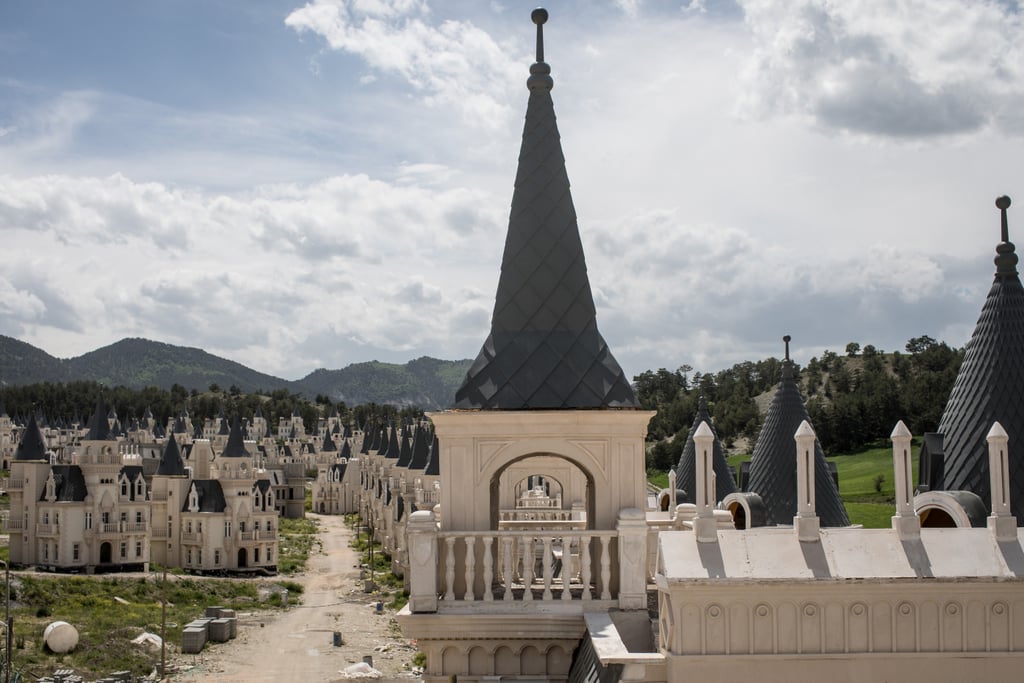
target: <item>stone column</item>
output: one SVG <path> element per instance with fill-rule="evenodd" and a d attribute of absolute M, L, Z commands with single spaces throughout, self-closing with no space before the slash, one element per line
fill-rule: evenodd
<path fill-rule="evenodd" d="M 619 608 L 625 610 L 646 609 L 647 605 L 646 591 L 647 581 L 646 561 L 647 553 L 647 526 L 645 513 L 641 509 L 625 508 L 620 510 L 617 522 L 619 573 Z"/>
<path fill-rule="evenodd" d="M 808 422 L 803 420 L 795 435 L 797 455 L 797 513 L 793 520 L 798 539 L 802 542 L 819 542 L 820 521 L 816 513 L 815 498 L 815 447 L 816 435 Z"/>
<path fill-rule="evenodd" d="M 991 498 L 991 514 L 988 518 L 987 525 L 998 541 L 1017 541 L 1017 520 L 1011 513 L 1007 446 L 1008 442 L 1008 435 L 999 422 L 995 422 L 986 437 L 988 443 Z"/>
<path fill-rule="evenodd" d="M 911 442 L 912 436 L 903 421 L 899 421 L 890 436 L 893 446 L 894 482 L 896 501 L 896 513 L 892 518 L 892 525 L 900 540 L 920 537 L 920 521 L 913 507 L 913 483 L 911 449 Z"/>
<path fill-rule="evenodd" d="M 409 610 L 414 613 L 436 612 L 438 604 L 437 587 L 438 557 L 438 544 L 437 527 L 434 514 L 431 510 L 420 510 L 410 514 L 407 531 L 409 558 Z"/>
<path fill-rule="evenodd" d="M 695 460 L 696 473 L 695 480 L 695 492 L 696 516 L 693 521 L 693 528 L 699 542 L 718 542 L 717 523 L 714 517 L 715 492 L 713 477 L 713 450 L 714 434 L 706 422 L 702 422 L 698 427 L 694 435 L 696 455 Z"/>

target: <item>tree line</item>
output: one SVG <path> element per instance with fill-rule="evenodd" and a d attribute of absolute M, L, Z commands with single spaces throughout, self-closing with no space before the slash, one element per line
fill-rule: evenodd
<path fill-rule="evenodd" d="M 885 439 L 899 419 L 904 421 L 915 435 L 936 430 L 963 357 L 963 351 L 927 336 L 910 338 L 903 351 L 885 352 L 870 344 L 848 343 L 843 356 L 829 350 L 809 360 L 805 368 L 793 363 L 793 373 L 805 399 L 809 416 L 824 450 L 829 454 L 853 451 Z M 767 401 L 782 378 L 783 362 L 775 357 L 755 362 L 746 361 L 716 373 L 696 373 L 689 364 L 672 371 L 663 368 L 634 376 L 634 387 L 642 407 L 659 411 L 649 425 L 648 469 L 665 470 L 675 466 L 696 414 L 700 396 L 706 401 L 716 429 L 726 448 L 734 446 L 740 438 L 749 439 L 751 448 L 760 429 L 762 417 L 756 399 Z"/>
<path fill-rule="evenodd" d="M 226 390 L 213 383 L 205 393 L 175 383 L 168 391 L 154 386 L 136 389 L 121 386 L 107 387 L 93 381 L 76 381 L 65 383 L 48 382 L 0 388 L 0 401 L 10 416 L 40 415 L 51 421 L 62 420 L 88 420 L 95 410 L 97 399 L 101 397 L 109 410 L 113 410 L 126 427 L 134 417 L 141 419 L 149 409 L 158 424 L 164 425 L 185 410 L 193 421 L 213 419 L 222 414 L 227 417 L 252 418 L 258 408 L 273 430 L 281 417 L 288 418 L 297 410 L 308 429 L 316 425 L 319 418 L 330 415 L 335 409 L 343 423 L 361 426 L 368 421 L 393 420 L 420 416 L 423 412 L 417 407 L 398 408 L 394 406 L 372 403 L 350 407 L 320 394 L 311 402 L 303 396 L 284 389 L 243 393 L 235 385 Z"/>

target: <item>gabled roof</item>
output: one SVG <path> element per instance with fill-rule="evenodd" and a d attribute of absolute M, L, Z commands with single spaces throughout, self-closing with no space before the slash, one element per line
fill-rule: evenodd
<path fill-rule="evenodd" d="M 722 501 L 728 495 L 737 491 L 733 474 L 726 460 L 720 441 L 709 414 L 703 395 L 699 400 L 697 412 L 676 468 L 676 488 L 685 492 L 685 496 L 678 503 L 695 503 L 696 479 L 696 449 L 694 434 L 702 422 L 707 423 L 714 436 L 712 456 L 713 469 L 716 479 L 716 503 Z"/>
<path fill-rule="evenodd" d="M 32 415 L 26 428 L 23 433 L 20 441 L 14 455 L 14 460 L 19 461 L 48 461 L 48 457 L 46 443 L 41 431 L 38 426 L 35 416 Z"/>
<path fill-rule="evenodd" d="M 226 502 L 220 482 L 217 480 L 193 480 L 190 488 L 195 490 L 198 496 L 198 512 L 224 512 L 226 506 Z M 186 495 L 182 508 L 182 512 L 188 512 L 191 495 L 191 489 L 188 495 Z"/>
<path fill-rule="evenodd" d="M 155 475 L 174 476 L 185 476 L 184 464 L 175 437 L 171 434 L 163 452 L 157 469 Z"/>
<path fill-rule="evenodd" d="M 795 435 L 803 420 L 810 422 L 806 408 L 794 378 L 788 350 L 789 336 L 785 336 L 786 351 L 781 380 L 766 415 L 755 445 L 750 463 L 750 476 L 748 490 L 759 494 L 764 502 L 770 524 L 791 524 L 797 510 L 797 455 Z M 821 527 L 848 526 L 849 521 L 819 443 L 815 438 L 815 504 Z"/>
<path fill-rule="evenodd" d="M 127 465 L 122 467 L 119 474 L 124 476 L 130 484 L 128 488 L 129 499 L 133 501 L 137 500 L 136 496 L 136 484 L 139 479 L 144 479 L 143 467 L 140 465 Z M 142 500 L 145 498 L 140 498 L 138 500 Z"/>
<path fill-rule="evenodd" d="M 85 500 L 88 492 L 84 476 L 78 465 L 55 465 L 50 468 L 54 479 L 56 502 L 81 502 Z M 40 501 L 46 501 L 46 490 L 44 486 Z"/>
<path fill-rule="evenodd" d="M 527 83 L 530 92 L 508 228 L 490 333 L 455 397 L 456 409 L 497 410 L 614 408 L 639 408 L 633 389 L 597 328 L 595 309 L 551 97 L 550 67 L 543 61 L 542 26 L 547 18 L 546 10 L 534 10 L 533 18 L 538 27 L 538 55 Z"/>
<path fill-rule="evenodd" d="M 1009 475 L 1011 508 L 1019 523 L 1024 520 L 1024 449 L 1020 446 L 1024 438 L 1024 291 L 1016 268 L 1018 261 L 1014 244 L 1009 241 L 1006 210 L 1010 204 L 1010 197 L 1000 197 L 996 203 L 1001 212 L 1001 242 L 996 246 L 995 275 L 971 338 L 965 348 L 965 356 L 942 416 L 938 431 L 943 435 L 944 465 L 944 489 L 949 490 L 966 490 L 977 494 L 988 507 L 991 501 L 986 435 L 997 420 L 1010 436 Z"/>
<path fill-rule="evenodd" d="M 347 468 L 347 463 L 333 463 L 329 468 L 329 472 L 336 474 L 336 480 L 341 483 L 344 479 Z"/>
<path fill-rule="evenodd" d="M 245 446 L 239 425 L 238 418 L 234 417 L 230 433 L 226 446 L 221 453 L 221 457 L 235 458 L 236 457 L 251 457 L 251 453 L 249 453 Z"/>

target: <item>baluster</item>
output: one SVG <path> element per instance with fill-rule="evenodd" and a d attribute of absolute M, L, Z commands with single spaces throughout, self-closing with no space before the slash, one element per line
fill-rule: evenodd
<path fill-rule="evenodd" d="M 601 537 L 601 600 L 611 600 L 610 586 L 611 572 L 611 560 L 609 544 L 611 539 L 606 535 Z"/>
<path fill-rule="evenodd" d="M 475 553 L 476 537 L 470 536 L 465 538 L 466 553 L 465 562 L 465 579 L 466 587 L 464 601 L 475 601 L 475 568 L 476 560 Z"/>
<path fill-rule="evenodd" d="M 493 581 L 493 560 L 491 552 L 492 543 L 494 539 L 489 536 L 483 537 L 483 546 L 484 556 L 483 561 L 484 565 L 483 598 L 484 601 L 493 601 L 493 591 L 492 587 Z"/>
<path fill-rule="evenodd" d="M 523 601 L 533 601 L 532 591 L 532 587 L 534 571 L 535 553 L 534 539 L 530 538 L 522 538 L 521 543 L 523 551 L 522 580 L 524 587 L 524 592 Z"/>
<path fill-rule="evenodd" d="M 571 599 L 571 591 L 570 591 L 572 575 L 572 537 L 563 536 L 562 541 L 562 562 L 561 573 L 562 589 L 561 600 L 566 601 Z"/>
<path fill-rule="evenodd" d="M 446 549 L 446 569 L 445 574 L 446 588 L 445 601 L 455 601 L 454 581 L 455 577 L 455 555 L 454 548 L 456 537 L 452 536 L 445 537 Z"/>
<path fill-rule="evenodd" d="M 552 598 L 551 586 L 552 582 L 552 539 L 549 535 L 543 538 L 543 549 L 542 560 L 544 589 L 542 599 L 549 602 Z"/>
<path fill-rule="evenodd" d="M 581 598 L 586 601 L 591 600 L 592 596 L 591 589 L 591 556 L 590 551 L 591 537 L 587 535 L 583 535 L 580 539 L 581 557 L 581 575 L 582 593 Z"/>
<path fill-rule="evenodd" d="M 503 601 L 513 601 L 514 565 L 515 554 L 513 550 L 513 544 L 514 538 L 511 536 L 503 536 L 501 539 L 502 551 L 503 555 L 502 560 L 502 577 L 504 588 L 504 592 Z"/>

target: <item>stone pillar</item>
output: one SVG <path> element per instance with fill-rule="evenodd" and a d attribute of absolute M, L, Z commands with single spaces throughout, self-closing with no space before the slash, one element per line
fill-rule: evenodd
<path fill-rule="evenodd" d="M 1007 447 L 1008 443 L 1008 435 L 999 422 L 995 422 L 986 437 L 988 443 L 991 499 L 991 513 L 987 521 L 987 526 L 994 534 L 997 541 L 1017 541 L 1017 519 L 1011 514 Z"/>
<path fill-rule="evenodd" d="M 675 510 L 677 502 L 676 495 L 676 488 L 677 486 L 676 481 L 677 477 L 674 469 L 670 469 L 668 478 L 669 482 L 669 505 L 668 509 L 671 511 Z"/>
<path fill-rule="evenodd" d="M 412 613 L 436 612 L 438 604 L 437 585 L 438 563 L 438 544 L 437 527 L 434 514 L 431 510 L 420 510 L 410 514 L 407 531 L 409 558 L 408 577 L 410 594 L 408 603 Z"/>
<path fill-rule="evenodd" d="M 815 500 L 815 449 L 816 435 L 809 423 L 804 419 L 795 434 L 797 457 L 797 512 L 793 524 L 800 542 L 819 542 L 820 521 L 816 513 Z"/>
<path fill-rule="evenodd" d="M 619 573 L 619 608 L 625 610 L 647 609 L 646 589 L 647 583 L 647 526 L 645 513 L 641 509 L 625 508 L 620 510 L 617 522 Z"/>
<path fill-rule="evenodd" d="M 717 542 L 717 522 L 714 517 L 714 512 L 713 508 L 715 496 L 714 483 L 712 476 L 713 470 L 713 449 L 714 435 L 707 423 L 702 421 L 694 434 L 696 470 L 695 483 L 695 490 L 696 516 L 693 522 L 693 528 L 699 542 Z"/>
<path fill-rule="evenodd" d="M 911 442 L 912 436 L 903 421 L 899 421 L 890 436 L 893 446 L 894 483 L 896 500 L 896 513 L 892 518 L 892 526 L 901 540 L 920 537 L 920 521 L 913 507 L 913 482 L 911 448 Z"/>

